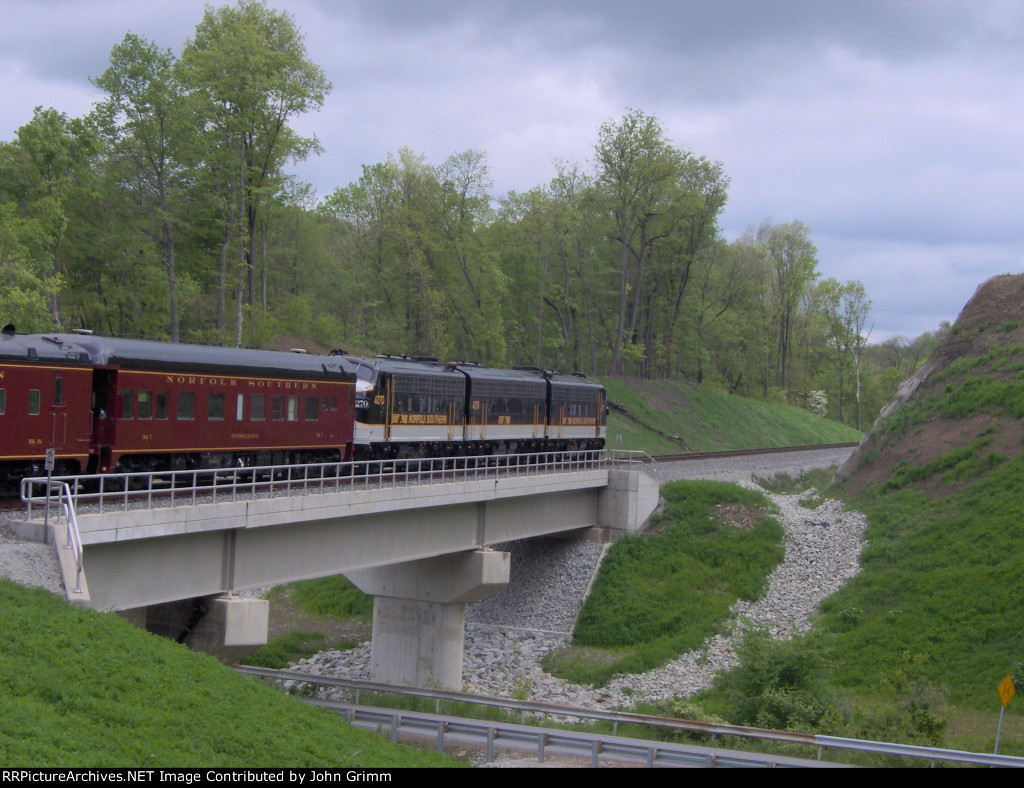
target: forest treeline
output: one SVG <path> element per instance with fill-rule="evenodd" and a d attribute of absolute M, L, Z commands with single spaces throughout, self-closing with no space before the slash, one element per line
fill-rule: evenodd
<path fill-rule="evenodd" d="M 360 178 L 321 198 L 287 171 L 289 164 L 321 153 L 319 141 L 299 135 L 291 125 L 299 115 L 319 109 L 332 87 L 321 69 L 310 61 L 293 17 L 254 0 L 242 0 L 234 6 L 209 7 L 179 55 L 131 33 L 112 49 L 109 68 L 92 79 L 102 96 L 85 118 L 40 107 L 0 150 L 0 319 L 24 331 L 83 328 L 120 335 L 265 346 L 281 335 L 298 335 L 356 352 L 421 354 L 499 365 L 526 364 L 593 375 L 683 379 L 740 394 L 796 404 L 856 425 L 872 417 L 937 340 L 932 334 L 868 347 L 871 302 L 860 281 L 821 280 L 811 230 L 799 221 L 764 222 L 730 243 L 718 227 L 730 184 L 724 165 L 669 141 L 657 118 L 635 109 L 599 127 L 590 163 L 558 162 L 551 182 L 521 193 L 494 195 L 485 151 L 467 150 L 435 164 L 406 148 L 363 168 Z"/>

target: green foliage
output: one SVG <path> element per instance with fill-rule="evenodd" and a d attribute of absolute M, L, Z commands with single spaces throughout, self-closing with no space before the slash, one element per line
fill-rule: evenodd
<path fill-rule="evenodd" d="M 25 588 L 0 577 L 0 666 L 0 766 L 9 767 L 231 767 L 313 767 L 450 766 L 458 764 L 443 755 L 399 747 L 372 733 L 355 730 L 331 712 L 313 708 L 260 681 L 238 675 L 215 660 L 139 630 L 120 617 L 72 607 L 45 591 Z"/>
<path fill-rule="evenodd" d="M 241 660 L 240 664 L 276 669 L 282 669 L 322 651 L 330 649 L 342 651 L 351 649 L 358 644 L 353 641 L 345 641 L 335 644 L 328 644 L 324 635 L 320 633 L 292 632 L 268 643 Z"/>
<path fill-rule="evenodd" d="M 782 558 L 782 527 L 767 515 L 771 505 L 761 495 L 729 484 L 709 482 L 676 482 L 662 488 L 668 505 L 647 536 L 625 537 L 610 549 L 598 578 L 576 625 L 574 643 L 581 646 L 627 650 L 619 659 L 593 668 L 590 676 L 575 675 L 574 680 L 602 683 L 618 672 L 642 672 L 698 646 L 722 626 L 735 599 L 756 599 L 763 591 L 768 573 Z M 712 513 L 719 504 L 733 504 L 753 510 L 752 527 L 742 527 L 722 521 Z"/>
<path fill-rule="evenodd" d="M 1024 505 L 1019 494 L 1019 480 L 1024 470 L 1024 456 L 998 462 L 976 474 L 973 468 L 946 497 L 930 499 L 912 488 L 888 489 L 880 498 L 870 493 L 857 502 L 869 514 L 868 545 L 861 557 L 862 572 L 822 605 L 824 630 L 838 635 L 834 648 L 837 683 L 852 688 L 867 689 L 881 670 L 895 671 L 904 652 L 923 655 L 928 661 L 922 667 L 928 678 L 949 687 L 951 701 L 981 710 L 994 707 L 996 685 L 1024 651 L 1024 637 L 1017 623 L 1017 613 L 1024 605 L 1024 566 L 1019 560 L 1019 549 L 1024 536 Z M 914 469 L 900 470 L 909 478 Z"/>
<path fill-rule="evenodd" d="M 942 746 L 948 718 L 947 694 L 944 688 L 929 681 L 925 675 L 925 659 L 920 655 L 914 656 L 905 652 L 901 666 L 891 673 L 883 673 L 868 699 L 859 702 L 846 725 L 846 736 L 934 747 Z"/>
<path fill-rule="evenodd" d="M 717 690 L 733 710 L 730 716 L 736 723 L 778 729 L 812 731 L 835 734 L 842 717 L 836 702 L 826 683 L 827 658 L 820 644 L 810 639 L 776 640 L 766 633 L 755 631 L 746 633 L 739 651 L 740 666 L 728 672 L 717 683 Z"/>
<path fill-rule="evenodd" d="M 905 462 L 898 465 L 890 479 L 883 486 L 883 490 L 898 489 L 915 482 L 926 480 L 938 475 L 946 485 L 951 485 L 986 474 L 1006 460 L 1004 455 L 994 452 L 983 453 L 983 449 L 991 443 L 991 439 L 979 439 L 966 446 L 958 447 L 921 466 L 911 466 Z"/>
<path fill-rule="evenodd" d="M 858 697 L 849 696 L 833 686 L 831 680 L 834 649 L 828 639 L 813 634 L 789 640 L 775 640 L 764 631 L 747 632 L 739 651 L 740 666 L 718 676 L 715 687 L 698 695 L 699 708 L 716 709 L 734 723 L 852 738 L 936 747 L 942 746 L 948 715 L 946 689 L 927 678 L 922 655 L 902 654 L 900 663 L 892 672 L 882 671 L 868 692 Z M 871 765 L 903 765 L 890 758 L 869 757 Z"/>
<path fill-rule="evenodd" d="M 299 582 L 289 585 L 293 590 L 293 599 L 308 612 L 318 615 L 337 619 L 358 618 L 368 622 L 372 616 L 373 608 L 373 599 L 359 590 L 343 574 Z"/>
<path fill-rule="evenodd" d="M 41 109 L 10 144 L 0 142 L 0 270 L 11 287 L 0 299 L 0 311 L 24 330 L 81 326 L 108 333 L 269 346 L 284 334 L 371 354 L 383 352 L 426 354 L 503 366 L 529 363 L 542 368 L 681 380 L 769 400 L 811 403 L 805 392 L 821 392 L 835 402 L 835 371 L 825 366 L 821 313 L 795 318 L 793 309 L 817 274 L 808 228 L 798 222 L 764 226 L 758 236 L 726 244 L 717 225 L 731 186 L 724 165 L 671 143 L 657 118 L 635 108 L 597 128 L 593 167 L 560 162 L 552 182 L 496 201 L 484 150 L 458 151 L 437 164 L 406 148 L 364 166 L 362 176 L 318 202 L 310 187 L 289 176 L 286 166 L 320 152 L 318 141 L 295 132 L 294 118 L 320 107 L 332 86 L 308 54 L 293 17 L 255 0 L 207 8 L 179 55 L 129 32 L 111 51 L 109 65 L 92 81 L 102 93 L 89 117 L 79 120 Z"/>

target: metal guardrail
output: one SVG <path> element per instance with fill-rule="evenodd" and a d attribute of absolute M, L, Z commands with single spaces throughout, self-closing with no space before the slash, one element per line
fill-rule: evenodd
<path fill-rule="evenodd" d="M 455 691 L 401 686 L 360 681 L 329 676 L 318 676 L 290 670 L 281 670 L 235 665 L 235 670 L 243 674 L 281 681 L 290 681 L 318 686 L 348 689 L 354 691 L 354 704 L 311 700 L 319 705 L 332 705 L 340 710 L 359 706 L 360 693 L 373 692 L 431 699 L 435 701 L 435 718 L 439 716 L 441 701 L 449 701 L 498 708 L 525 716 L 529 713 L 558 717 L 613 722 L 613 735 L 604 739 L 615 738 L 619 724 L 634 724 L 663 730 L 709 735 L 713 744 L 718 736 L 730 736 L 776 743 L 798 744 L 817 748 L 817 758 L 821 761 L 826 750 L 845 750 L 878 755 L 914 758 L 922 761 L 1006 767 L 1024 768 L 1024 758 L 919 746 L 851 739 L 798 732 L 775 730 L 645 715 L 631 712 L 595 710 L 545 702 L 496 698 Z M 388 724 L 397 727 L 410 722 L 418 713 L 401 710 L 374 708 L 374 713 L 395 716 Z M 669 746 L 661 742 L 630 740 L 661 748 Z M 698 750 L 735 755 L 733 751 L 715 750 L 693 746 Z M 591 743 L 601 734 L 589 734 L 582 740 Z M 797 764 L 768 764 L 763 763 L 746 765 L 801 765 Z M 480 725 L 496 725 L 490 722 L 479 721 Z M 777 760 L 782 756 L 761 756 Z M 609 746 L 604 746 L 600 751 L 609 752 Z M 537 731 L 537 727 L 531 726 L 526 730 Z M 755 755 L 741 752 L 742 757 Z M 559 737 L 566 732 L 558 730 Z"/>
<path fill-rule="evenodd" d="M 345 715 L 350 723 L 387 733 L 393 742 L 398 740 L 399 732 L 420 737 L 436 737 L 437 748 L 443 751 L 445 735 L 476 741 L 485 746 L 487 763 L 493 760 L 496 748 L 529 749 L 543 763 L 550 755 L 569 755 L 590 759 L 591 766 L 598 766 L 601 758 L 632 762 L 648 766 L 685 766 L 808 767 L 833 768 L 843 765 L 784 755 L 737 751 L 685 742 L 666 742 L 617 736 L 617 722 L 647 724 L 671 730 L 713 734 L 712 727 L 733 735 L 747 735 L 758 730 L 612 711 L 593 711 L 557 704 L 486 697 L 451 691 L 406 687 L 236 665 L 235 670 L 246 675 L 354 690 L 354 702 L 336 701 L 306 696 L 301 698 L 310 704 L 331 709 Z M 506 709 L 523 714 L 523 724 L 461 717 L 440 713 L 440 701 L 453 701 Z M 524 724 L 527 713 L 592 720 L 614 721 L 613 734 L 578 731 Z M 360 705 L 359 692 L 397 694 L 435 700 L 435 713 Z M 763 730 L 761 738 L 812 745 L 812 735 Z"/>
<path fill-rule="evenodd" d="M 583 451 L 353 462 L 129 473 L 53 477 L 52 483 L 68 486 L 74 507 L 95 506 L 97 512 L 143 508 L 168 507 L 250 499 L 260 496 L 286 496 L 348 491 L 369 488 L 398 487 L 473 479 L 587 471 L 635 460 L 630 457 L 611 457 L 603 450 Z M 27 517 L 31 520 L 33 507 L 47 502 L 47 477 L 31 477 L 21 480 L 21 500 L 27 504 Z"/>
<path fill-rule="evenodd" d="M 436 737 L 437 750 L 443 751 L 446 734 L 461 741 L 474 740 L 484 745 L 488 764 L 494 760 L 497 748 L 533 751 L 541 764 L 552 756 L 567 755 L 590 759 L 590 767 L 599 767 L 601 759 L 636 763 L 650 767 L 763 767 L 842 768 L 846 765 L 776 754 L 738 751 L 677 742 L 662 742 L 603 734 L 434 714 L 365 706 L 307 698 L 309 704 L 334 710 L 344 715 L 351 724 L 387 733 L 391 741 L 398 742 L 400 731 L 406 735 Z"/>

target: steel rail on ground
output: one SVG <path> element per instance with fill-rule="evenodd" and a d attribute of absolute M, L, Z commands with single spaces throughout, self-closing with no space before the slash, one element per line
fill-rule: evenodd
<path fill-rule="evenodd" d="M 859 443 L 838 443 L 830 444 L 763 448 L 707 452 L 693 452 L 670 455 L 658 455 L 650 459 L 651 462 L 673 462 L 695 460 L 764 455 L 822 450 L 852 449 L 857 447 Z"/>

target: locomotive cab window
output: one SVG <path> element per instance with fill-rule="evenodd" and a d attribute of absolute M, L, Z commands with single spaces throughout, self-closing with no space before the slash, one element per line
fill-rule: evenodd
<path fill-rule="evenodd" d="M 28 411 L 29 415 L 38 415 L 40 411 L 40 389 L 29 389 Z"/>
<path fill-rule="evenodd" d="M 225 411 L 225 395 L 222 393 L 211 393 L 208 398 L 208 420 L 223 420 Z"/>
<path fill-rule="evenodd" d="M 195 407 L 195 394 L 182 392 L 178 394 L 177 420 L 193 420 Z"/>

